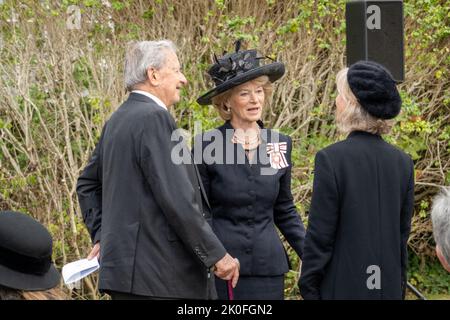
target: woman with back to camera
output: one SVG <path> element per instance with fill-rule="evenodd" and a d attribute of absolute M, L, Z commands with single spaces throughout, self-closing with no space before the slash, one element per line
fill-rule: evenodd
<path fill-rule="evenodd" d="M 400 113 L 401 99 L 394 80 L 388 71 L 381 65 L 373 62 L 362 61 L 340 71 L 337 76 L 336 121 L 339 131 L 348 135 L 347 139 L 320 150 L 315 159 L 313 191 L 301 275 L 299 283 L 301 293 L 304 299 L 404 299 L 406 285 L 407 247 L 414 201 L 414 173 L 413 162 L 407 154 L 386 142 L 381 135 L 389 133 L 394 123 L 392 119 Z"/>

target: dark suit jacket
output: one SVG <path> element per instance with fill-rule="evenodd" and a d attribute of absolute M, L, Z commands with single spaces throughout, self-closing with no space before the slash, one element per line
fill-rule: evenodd
<path fill-rule="evenodd" d="M 334 144 L 318 152 L 316 156 L 313 191 L 301 276 L 299 283 L 302 296 L 306 299 L 402 299 L 406 285 L 407 247 L 414 201 L 414 172 L 412 159 L 403 152 L 387 143 L 379 136 L 363 132 L 355 131 L 344 141 Z M 377 273 L 380 280 L 380 287 L 372 289 L 376 282 Z M 380 272 L 369 266 L 376 266 Z"/>
<path fill-rule="evenodd" d="M 263 141 L 250 164 L 241 145 L 232 143 L 231 138 L 233 128 L 230 122 L 226 122 L 223 126 L 203 134 L 203 138 L 197 137 L 193 152 L 197 163 L 202 162 L 198 166 L 212 209 L 212 221 L 213 229 L 229 253 L 240 260 L 241 265 L 240 274 L 244 276 L 273 276 L 285 274 L 289 269 L 289 262 L 284 248 L 276 229 L 277 227 L 297 253 L 301 256 L 303 249 L 305 229 L 299 215 L 296 210 L 291 192 L 291 158 L 292 142 L 290 137 L 281 134 L 277 135 L 272 130 L 262 129 Z M 268 142 L 287 142 L 287 149 L 286 156 L 289 166 L 280 170 L 270 169 L 266 147 Z M 197 148 L 208 154 L 215 136 L 224 136 L 220 143 L 224 152 L 217 159 L 221 158 L 223 164 L 212 163 L 200 153 L 196 153 Z M 226 164 L 227 157 L 234 160 L 234 164 Z M 237 164 L 238 158 L 243 159 L 246 163 Z M 263 169 L 268 169 L 271 175 L 265 175 Z"/>
<path fill-rule="evenodd" d="M 226 251 L 204 218 L 210 213 L 202 204 L 202 195 L 194 166 L 176 165 L 171 160 L 172 149 L 178 142 L 171 141 L 171 134 L 176 128 L 175 122 L 169 113 L 143 94 L 131 93 L 128 99 L 111 117 L 105 125 L 99 142 L 88 164 L 78 180 L 77 191 L 84 220 L 90 232 L 94 243 L 100 240 L 101 248 L 99 289 L 106 291 L 114 291 L 155 297 L 203 299 L 213 297 L 215 289 L 211 287 L 212 277 L 209 268 L 225 255 Z"/>

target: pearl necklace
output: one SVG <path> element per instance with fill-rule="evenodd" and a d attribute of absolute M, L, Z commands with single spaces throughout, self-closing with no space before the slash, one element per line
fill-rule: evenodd
<path fill-rule="evenodd" d="M 232 138 L 232 142 L 241 144 L 245 150 L 252 150 L 257 148 L 260 143 L 260 130 L 250 129 L 245 131 L 241 129 L 236 129 L 238 130 L 235 130 Z"/>

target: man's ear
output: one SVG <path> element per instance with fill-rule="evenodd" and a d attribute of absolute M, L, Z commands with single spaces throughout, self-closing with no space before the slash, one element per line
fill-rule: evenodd
<path fill-rule="evenodd" d="M 445 259 L 443 255 L 439 246 L 437 244 L 436 247 L 436 253 L 439 260 L 444 268 L 445 269 L 449 272 L 450 272 L 450 266 L 448 262 Z"/>
<path fill-rule="evenodd" d="M 147 76 L 148 80 L 152 86 L 159 86 L 160 74 L 159 76 L 158 70 L 155 69 L 151 67 L 147 69 Z"/>

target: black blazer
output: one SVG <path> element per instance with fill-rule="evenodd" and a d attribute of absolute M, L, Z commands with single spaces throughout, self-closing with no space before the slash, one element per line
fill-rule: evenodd
<path fill-rule="evenodd" d="M 406 286 L 407 244 L 410 229 L 414 198 L 414 172 L 412 159 L 403 152 L 384 141 L 380 136 L 363 132 L 355 131 L 345 140 L 332 145 L 318 152 L 315 161 L 315 171 L 312 200 L 309 217 L 304 256 L 299 284 L 302 296 L 306 299 L 402 299 Z M 376 278 L 380 279 L 378 288 Z"/>
<path fill-rule="evenodd" d="M 229 253 L 240 260 L 241 265 L 240 274 L 244 276 L 268 276 L 281 275 L 289 271 L 289 263 L 285 250 L 275 227 L 279 229 L 298 255 L 302 256 L 305 232 L 303 224 L 296 210 L 291 192 L 291 159 L 292 141 L 288 136 L 280 134 L 278 139 L 272 130 L 262 129 L 263 143 L 259 146 L 255 155 L 250 164 L 241 145 L 232 143 L 231 138 L 234 129 L 229 121 L 220 127 L 203 134 L 203 140 L 201 134 L 196 138 L 193 151 L 203 182 L 212 210 L 212 223 L 213 229 Z M 266 150 L 267 142 L 287 142 L 287 149 L 286 156 L 289 166 L 280 170 L 271 169 Z M 202 157 L 202 153 L 209 154 L 216 137 L 224 137 L 217 140 L 225 152 L 215 152 L 216 159 L 222 160 L 222 164 L 214 163 L 208 163 L 207 157 Z M 224 164 L 227 157 L 234 159 L 234 164 Z M 238 159 L 246 161 L 245 163 L 237 164 Z M 266 169 L 269 175 L 263 174 Z M 202 150 L 201 154 L 195 151 Z"/>
<path fill-rule="evenodd" d="M 214 298 L 215 290 L 211 287 L 212 277 L 209 268 L 225 255 L 226 251 L 204 218 L 210 213 L 202 204 L 201 190 L 194 165 L 176 165 L 171 160 L 171 151 L 178 142 L 171 141 L 171 135 L 177 126 L 169 113 L 143 94 L 131 93 L 129 97 L 111 117 L 105 125 L 99 142 L 88 164 L 78 180 L 77 191 L 84 220 L 90 232 L 94 243 L 100 240 L 101 248 L 99 288 L 104 291 L 110 290 L 139 295 L 168 298 L 184 298 L 197 299 Z"/>

